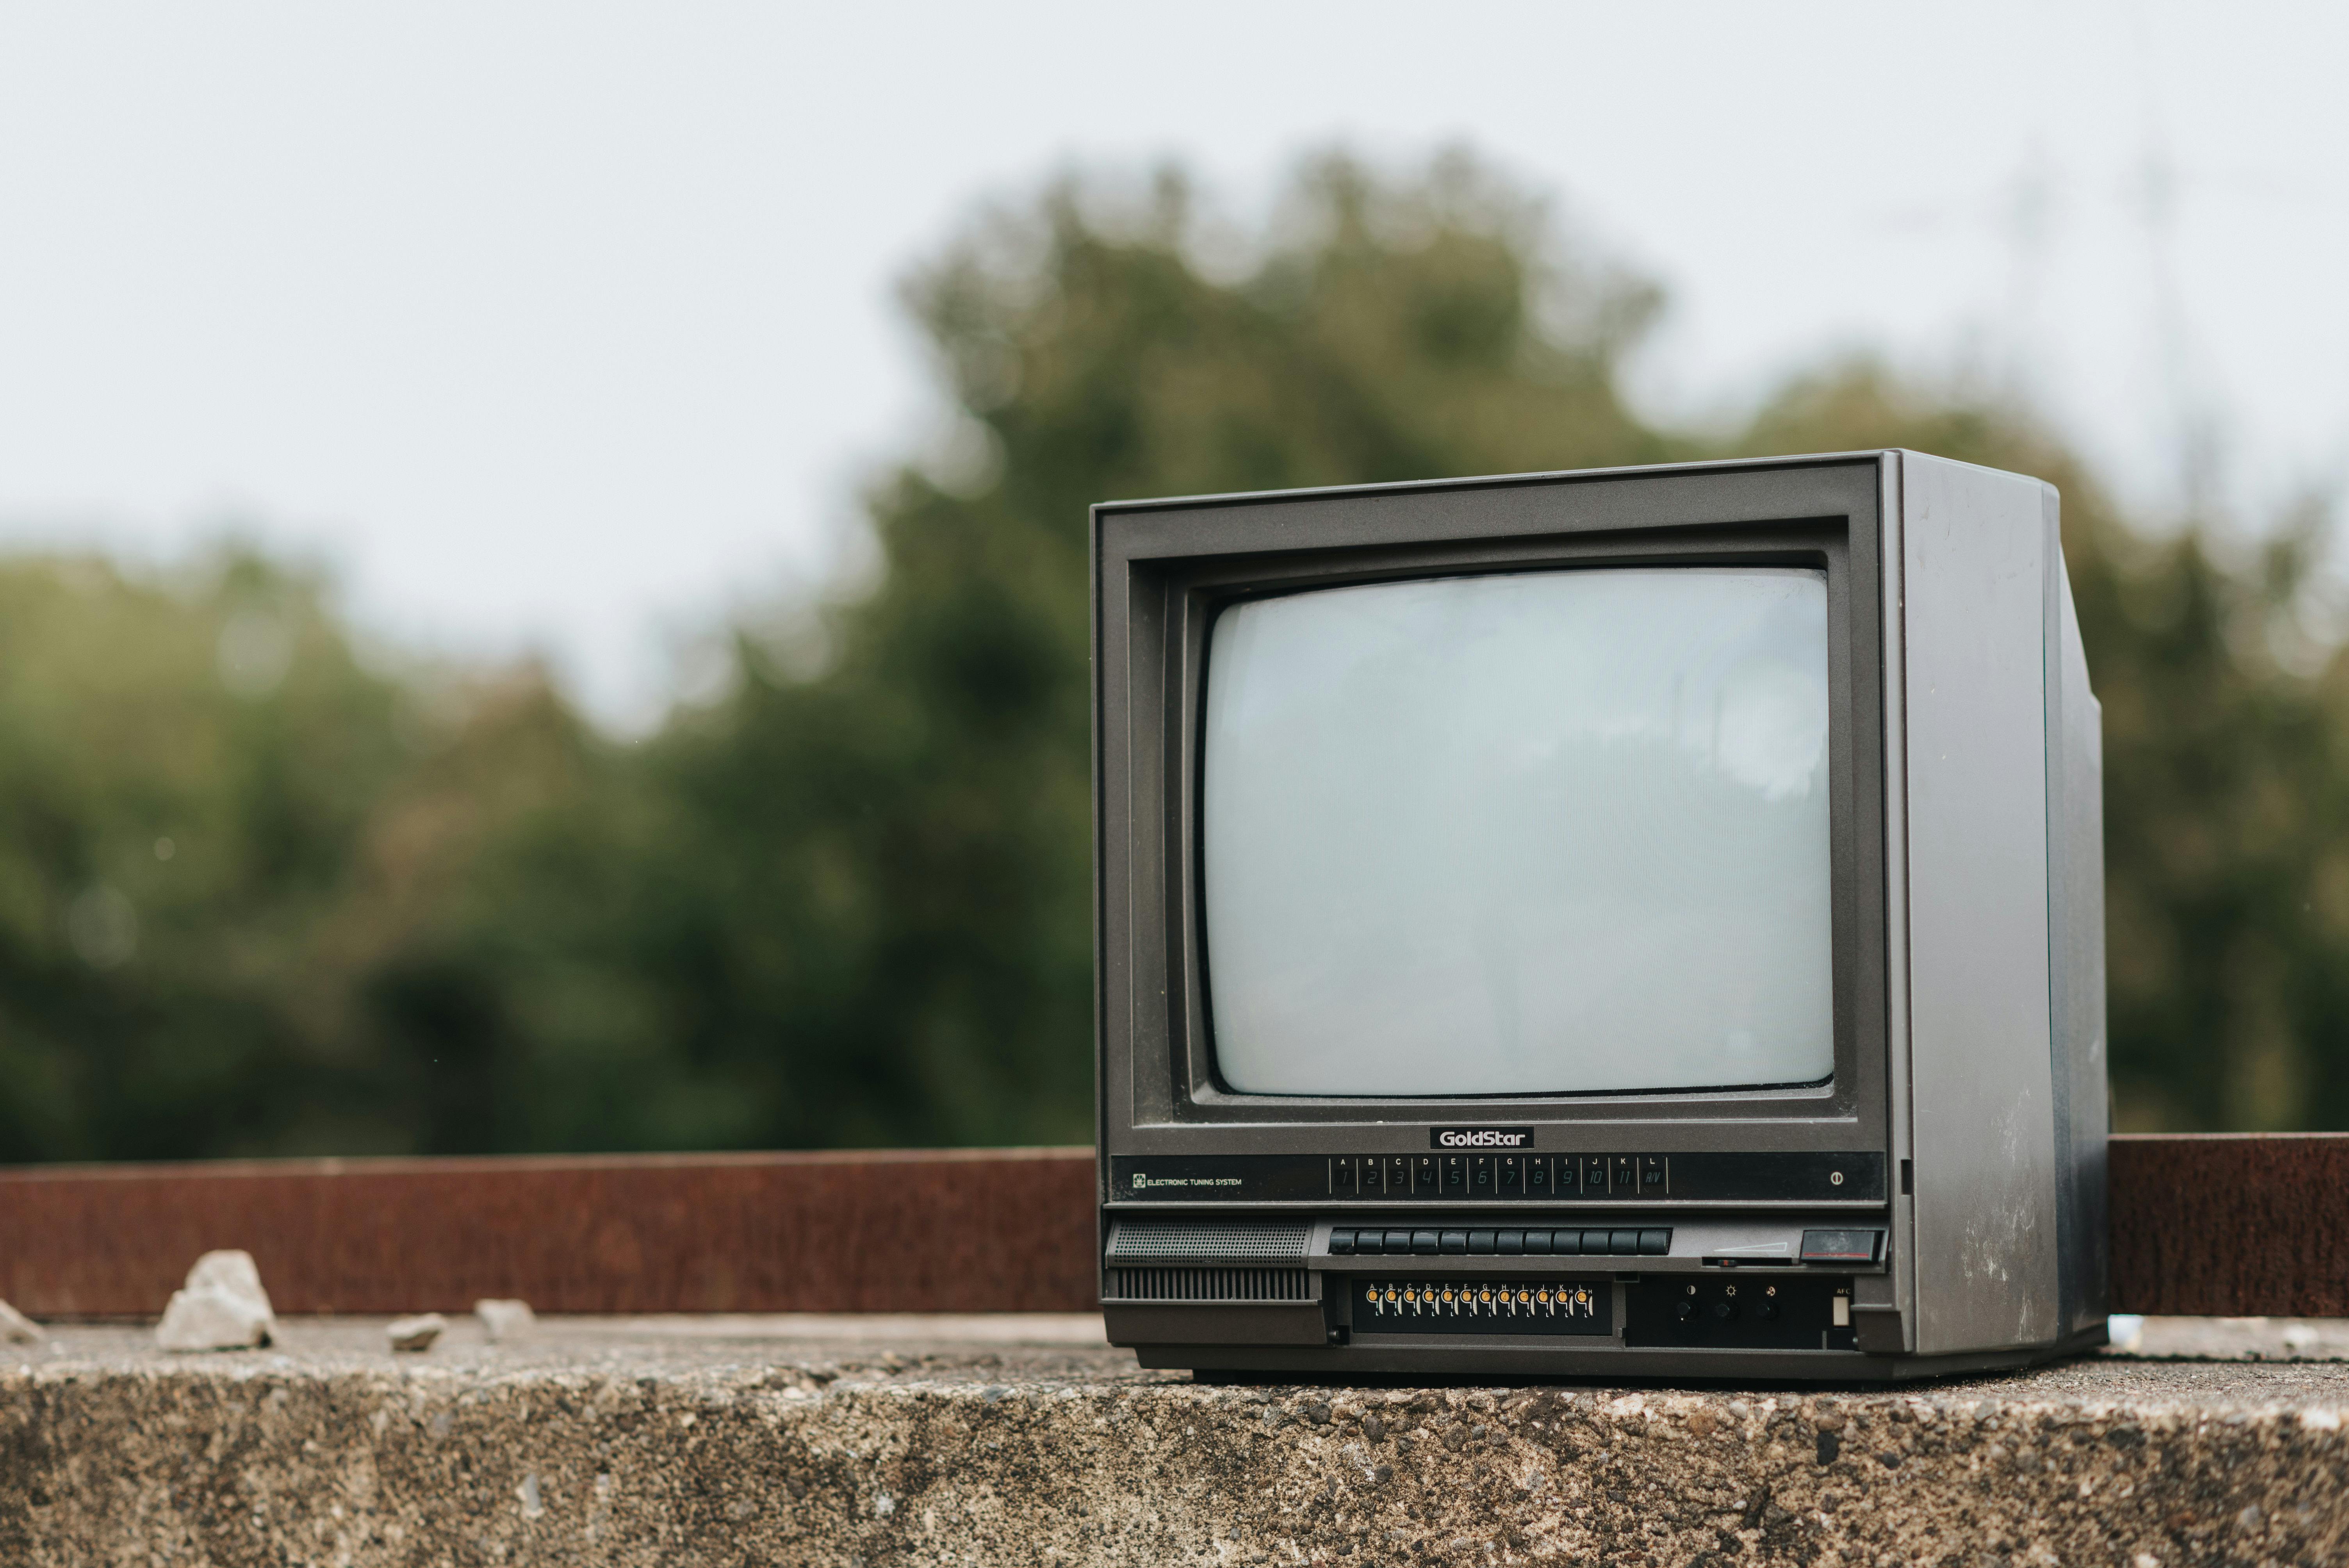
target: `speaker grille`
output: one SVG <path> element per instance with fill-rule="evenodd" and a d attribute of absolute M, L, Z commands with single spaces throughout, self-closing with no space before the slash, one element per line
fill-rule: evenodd
<path fill-rule="evenodd" d="M 1107 1300 L 1184 1301 L 1299 1302 L 1311 1300 L 1309 1271 L 1300 1268 L 1160 1267 L 1153 1268 L 1112 1268 L 1108 1271 Z"/>
<path fill-rule="evenodd" d="M 1131 1263 L 1300 1264 L 1307 1257 L 1311 1227 L 1307 1222 L 1194 1222 L 1113 1221 L 1107 1247 L 1107 1262 L 1112 1265 Z"/>

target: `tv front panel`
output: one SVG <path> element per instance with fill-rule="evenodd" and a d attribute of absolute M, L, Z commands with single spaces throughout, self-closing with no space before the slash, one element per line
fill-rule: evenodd
<path fill-rule="evenodd" d="M 1093 513 L 1102 1295 L 1112 1336 L 1155 1366 L 1265 1371 L 1888 1377 L 2031 1359 L 2103 1335 L 2103 976 L 2097 725 L 2056 540 L 2055 492 L 2037 481 L 1898 451 L 1828 457 L 1105 505 Z"/>

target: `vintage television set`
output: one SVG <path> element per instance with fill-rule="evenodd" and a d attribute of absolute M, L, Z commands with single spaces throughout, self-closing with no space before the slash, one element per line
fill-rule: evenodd
<path fill-rule="evenodd" d="M 2021 1362 L 2098 1344 L 2105 1335 L 2105 1060 L 2099 723 L 2058 543 L 2056 491 L 2038 480 L 1900 450 L 1106 504 L 1092 512 L 1101 1282 L 1108 1335 L 1151 1367 L 1247 1373 L 1887 1378 Z"/>

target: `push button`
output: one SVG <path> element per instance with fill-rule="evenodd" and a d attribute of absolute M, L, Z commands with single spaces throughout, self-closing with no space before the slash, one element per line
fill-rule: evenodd
<path fill-rule="evenodd" d="M 1356 1231 L 1353 1235 L 1353 1248 L 1356 1255 L 1379 1255 L 1382 1251 L 1383 1232 L 1365 1229 Z"/>
<path fill-rule="evenodd" d="M 1470 1251 L 1470 1233 L 1464 1230 L 1445 1230 L 1441 1233 L 1440 1249 L 1444 1254 L 1464 1254 Z"/>
<path fill-rule="evenodd" d="M 1389 1255 L 1407 1255 L 1414 1252 L 1413 1233 L 1407 1230 L 1388 1230 L 1384 1234 L 1383 1253 Z"/>
<path fill-rule="evenodd" d="M 1581 1252 L 1583 1255 L 1607 1255 L 1610 1251 L 1610 1232 L 1603 1230 L 1586 1230 L 1581 1233 Z"/>
<path fill-rule="evenodd" d="M 1355 1233 L 1351 1229 L 1339 1228 L 1331 1232 L 1329 1243 L 1329 1251 L 1331 1255 L 1338 1256 L 1350 1255 L 1353 1252 Z"/>
<path fill-rule="evenodd" d="M 1495 1250 L 1497 1255 L 1522 1255 L 1526 1249 L 1526 1235 L 1523 1231 L 1512 1229 L 1505 1229 L 1495 1232 Z"/>
<path fill-rule="evenodd" d="M 1582 1232 L 1576 1230 L 1557 1230 L 1550 1233 L 1550 1250 L 1553 1255 L 1577 1256 L 1581 1251 Z"/>
<path fill-rule="evenodd" d="M 1410 1249 L 1414 1254 L 1432 1255 L 1439 1252 L 1439 1234 L 1434 1229 L 1413 1231 L 1410 1239 Z"/>
<path fill-rule="evenodd" d="M 1525 1233 L 1523 1243 L 1524 1252 L 1528 1255 L 1549 1255 L 1551 1252 L 1551 1232 L 1547 1230 L 1532 1230 Z"/>
<path fill-rule="evenodd" d="M 1668 1229 L 1644 1229 L 1639 1233 L 1639 1252 L 1641 1255 L 1661 1256 L 1669 1254 L 1671 1232 Z"/>
<path fill-rule="evenodd" d="M 1617 1230 L 1610 1233 L 1609 1253 L 1620 1255 L 1636 1255 L 1640 1250 L 1640 1232 L 1629 1230 Z"/>
<path fill-rule="evenodd" d="M 1492 1255 L 1495 1250 L 1496 1233 L 1491 1230 L 1479 1229 L 1470 1231 L 1467 1234 L 1466 1253 L 1476 1255 Z"/>

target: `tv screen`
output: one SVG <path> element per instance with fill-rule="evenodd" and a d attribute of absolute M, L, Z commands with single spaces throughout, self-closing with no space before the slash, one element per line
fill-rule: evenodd
<path fill-rule="evenodd" d="M 1202 761 L 1202 876 L 1213 1052 L 1223 1085 L 1235 1094 L 1332 1097 L 1530 1096 L 1741 1088 L 1822 1082 L 1833 1072 L 1827 604 L 1825 573 L 1798 568 L 1584 568 L 1419 580 L 1307 591 L 1229 604 L 1214 621 L 1208 646 Z"/>

